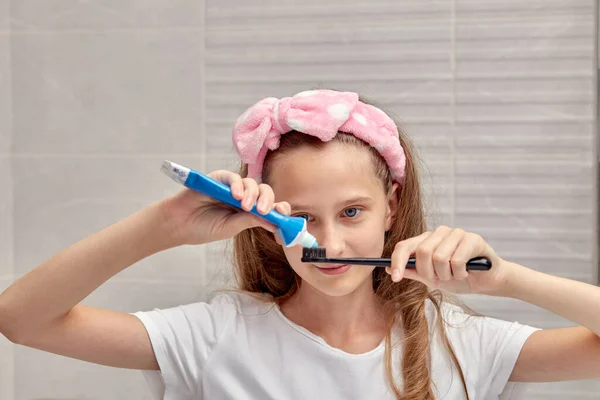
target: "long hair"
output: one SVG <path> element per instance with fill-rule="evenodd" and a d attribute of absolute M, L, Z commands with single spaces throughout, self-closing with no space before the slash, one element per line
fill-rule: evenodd
<path fill-rule="evenodd" d="M 436 320 L 443 342 L 459 372 L 467 399 L 469 398 L 464 374 L 446 334 L 441 311 L 442 296 L 440 292 L 430 292 L 424 284 L 413 280 L 405 279 L 397 283 L 393 282 L 383 268 L 375 268 L 372 273 L 373 289 L 381 304 L 386 323 L 385 350 L 384 360 L 387 379 L 396 399 L 407 400 L 432 400 L 434 396 L 428 363 L 430 350 L 428 322 L 425 311 L 427 298 L 431 301 L 440 316 Z M 234 274 L 240 291 L 271 295 L 276 302 L 280 303 L 291 297 L 299 288 L 301 280 L 290 266 L 280 245 L 275 242 L 273 234 L 262 228 L 253 228 L 241 232 L 234 237 L 233 248 Z M 390 228 L 386 233 L 382 257 L 390 257 L 397 242 L 422 234 L 426 229 L 426 221 L 423 206 L 421 187 L 415 153 L 405 133 L 400 130 L 400 142 L 406 154 L 406 171 L 404 184 L 396 192 L 398 203 L 397 212 Z M 263 181 L 268 184 L 274 158 L 304 146 L 319 148 L 325 145 L 319 138 L 297 132 L 291 132 L 282 136 L 279 148 L 268 153 L 264 163 Z M 383 184 L 388 193 L 393 183 L 386 163 L 376 150 L 350 134 L 338 133 L 333 140 L 352 146 L 359 146 L 370 152 L 377 176 Z M 400 363 L 403 384 L 401 389 L 394 375 L 392 349 L 396 345 L 391 338 L 395 329 L 402 329 L 402 359 Z M 247 165 L 242 164 L 239 171 L 241 176 L 247 176 Z"/>

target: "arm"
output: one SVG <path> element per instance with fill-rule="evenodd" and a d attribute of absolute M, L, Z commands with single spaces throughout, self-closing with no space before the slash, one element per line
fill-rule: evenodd
<path fill-rule="evenodd" d="M 73 245 L 50 259 L 18 280 L 0 296 L 0 331 L 10 340 L 16 343 L 67 356 L 108 365 L 140 369 L 158 369 L 156 361 L 144 327 L 138 319 L 133 315 L 77 305 L 88 295 L 111 277 L 140 260 L 157 252 L 171 247 L 165 217 L 158 202 L 101 231 Z"/>
<path fill-rule="evenodd" d="M 158 369 L 157 361 L 145 328 L 137 317 L 129 314 L 83 306 L 78 304 L 108 279 L 133 264 L 157 252 L 183 244 L 202 244 L 231 237 L 245 229 L 257 226 L 273 231 L 275 227 L 253 214 L 235 211 L 219 202 L 185 188 L 176 195 L 153 204 L 117 223 L 73 245 L 42 264 L 18 280 L 0 295 L 0 332 L 12 342 L 70 357 L 110 366 L 139 369 Z M 260 200 L 262 213 L 266 214 L 274 207 L 274 196 L 271 188 L 228 171 L 214 171 L 210 176 L 231 186 L 233 195 L 245 204 L 244 210 L 249 210 Z"/>
<path fill-rule="evenodd" d="M 572 328 L 543 330 L 533 333 L 524 345 L 509 380 L 516 381 L 554 381 L 573 380 L 600 377 L 600 287 L 549 275 L 529 269 L 520 265 L 502 260 L 479 235 L 443 226 L 432 232 L 426 232 L 416 237 L 407 239 L 398 243 L 392 255 L 392 267 L 387 270 L 394 282 L 406 278 L 420 281 L 432 289 L 438 289 L 459 294 L 479 294 L 515 298 L 543 308 L 572 321 L 580 326 Z M 476 256 L 484 256 L 491 260 L 493 266 L 490 271 L 467 271 L 466 262 Z M 404 268 L 411 253 L 417 258 L 415 270 Z"/>
<path fill-rule="evenodd" d="M 518 299 L 546 309 L 581 326 L 578 327 L 537 331 L 526 341 L 510 378 L 511 381 L 555 381 L 585 379 L 600 377 L 600 287 L 538 272 L 513 263 L 506 263 L 506 279 L 503 288 L 496 295 Z"/>

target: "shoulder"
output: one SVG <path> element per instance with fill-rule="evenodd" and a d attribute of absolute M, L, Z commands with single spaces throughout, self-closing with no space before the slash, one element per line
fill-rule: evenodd
<path fill-rule="evenodd" d="M 144 323 L 149 331 L 161 332 L 165 335 L 188 335 L 190 340 L 199 335 L 216 341 L 222 332 L 234 321 L 238 324 L 243 322 L 246 317 L 260 315 L 269 311 L 273 305 L 273 301 L 266 296 L 258 294 L 250 294 L 233 291 L 214 292 L 207 301 L 192 303 L 164 309 L 156 309 L 145 312 L 138 312 L 134 314 Z"/>
<path fill-rule="evenodd" d="M 225 291 L 214 293 L 206 304 L 215 310 L 235 314 L 241 316 L 258 316 L 270 312 L 274 306 L 274 302 L 271 296 L 259 293 L 252 293 L 237 291 Z"/>
<path fill-rule="evenodd" d="M 523 338 L 527 337 L 537 329 L 522 324 L 517 321 L 509 321 L 478 314 L 452 301 L 443 301 L 436 303 L 427 299 L 426 310 L 431 335 L 439 332 L 442 327 L 451 342 L 471 348 L 478 346 L 482 343 L 490 344 L 494 343 L 498 345 L 512 341 L 522 345 Z"/>
<path fill-rule="evenodd" d="M 466 326 L 473 322 L 471 318 L 479 318 L 483 316 L 478 316 L 472 313 L 467 312 L 467 309 L 454 302 L 443 300 L 444 301 L 435 302 L 427 298 L 425 306 L 425 311 L 430 330 L 433 330 L 440 322 L 452 327 L 461 326 Z"/>

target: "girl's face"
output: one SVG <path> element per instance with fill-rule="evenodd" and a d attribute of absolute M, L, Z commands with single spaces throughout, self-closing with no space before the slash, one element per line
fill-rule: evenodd
<path fill-rule="evenodd" d="M 326 248 L 328 257 L 380 257 L 383 252 L 385 231 L 390 228 L 396 207 L 395 194 L 388 197 L 381 181 L 377 175 L 370 154 L 366 149 L 333 141 L 318 149 L 305 146 L 273 159 L 269 182 L 275 192 L 275 201 L 286 201 L 290 203 L 293 215 L 307 218 L 308 231 L 316 237 L 320 246 Z M 309 284 L 326 295 L 343 296 L 351 293 L 363 285 L 372 285 L 371 275 L 374 267 L 366 266 L 339 266 L 332 264 L 314 264 L 301 262 L 302 247 L 296 246 L 292 248 L 282 247 L 289 263 L 305 284 Z"/>

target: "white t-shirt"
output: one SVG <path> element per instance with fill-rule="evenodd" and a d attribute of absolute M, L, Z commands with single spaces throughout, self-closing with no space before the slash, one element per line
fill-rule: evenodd
<path fill-rule="evenodd" d="M 286 318 L 275 303 L 266 303 L 247 295 L 234 292 L 225 292 L 215 296 L 209 303 L 198 303 L 161 310 L 135 313 L 147 329 L 161 371 L 144 371 L 156 399 L 174 400 L 201 399 L 211 400 L 328 399 L 394 399 L 386 378 L 384 360 L 384 342 L 369 352 L 361 354 L 350 354 L 329 345 L 321 338 Z M 536 328 L 486 317 L 470 316 L 454 305 L 443 303 L 442 310 L 445 320 L 453 326 L 446 326 L 447 334 L 465 375 L 471 399 L 496 399 L 504 389 L 523 345 Z M 433 305 L 427 300 L 426 311 L 430 329 L 431 347 L 431 375 L 437 399 L 465 399 L 461 378 L 439 338 L 435 320 L 437 314 Z M 398 374 L 401 358 L 402 346 L 398 346 L 393 352 L 393 367 Z"/>

